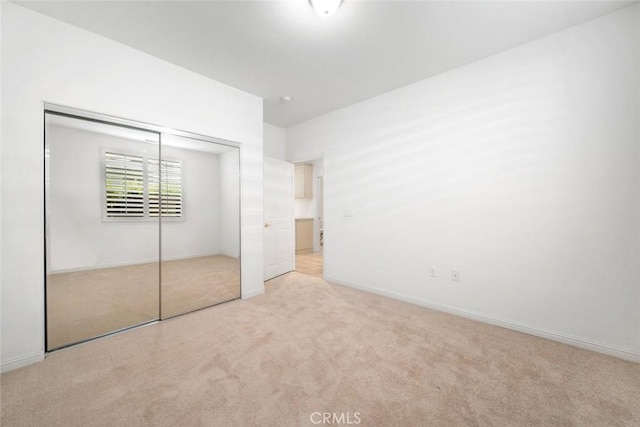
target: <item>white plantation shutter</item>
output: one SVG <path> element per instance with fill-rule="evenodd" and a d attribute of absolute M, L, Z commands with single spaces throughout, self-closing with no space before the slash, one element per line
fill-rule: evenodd
<path fill-rule="evenodd" d="M 181 161 L 167 160 L 149 159 L 147 165 L 148 165 L 149 201 L 149 217 L 157 217 L 159 209 L 159 198 L 162 197 L 162 216 L 178 218 L 182 217 L 182 165 Z"/>
<path fill-rule="evenodd" d="M 158 218 L 161 204 L 162 208 L 162 217 L 173 218 L 182 218 L 182 161 L 152 159 L 141 156 L 104 151 L 105 169 L 105 206 L 106 218 L 118 218 L 123 219 L 132 218 Z"/>
<path fill-rule="evenodd" d="M 144 217 L 144 161 L 143 157 L 109 152 L 105 152 L 106 213 L 106 216 L 111 218 L 122 217 Z"/>
<path fill-rule="evenodd" d="M 160 185 L 160 172 L 159 161 L 156 159 L 149 159 L 147 163 L 148 191 L 148 195 L 149 217 L 158 217 L 159 207 Z"/>

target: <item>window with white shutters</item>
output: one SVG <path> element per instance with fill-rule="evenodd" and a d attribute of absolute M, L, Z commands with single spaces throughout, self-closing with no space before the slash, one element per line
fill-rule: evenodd
<path fill-rule="evenodd" d="M 168 160 L 149 159 L 147 165 L 148 165 L 149 201 L 149 216 L 154 217 L 158 217 L 159 205 L 159 198 L 162 197 L 162 217 L 167 217 L 178 218 L 182 217 L 182 165 L 180 161 Z"/>
<path fill-rule="evenodd" d="M 182 170 L 182 162 L 177 160 L 162 160 L 142 156 L 104 151 L 105 191 L 105 217 L 109 220 L 144 220 L 158 217 L 160 209 L 163 218 L 181 219 L 183 215 Z"/>
<path fill-rule="evenodd" d="M 144 158 L 139 156 L 130 155 L 110 152 L 105 152 L 105 160 L 106 216 L 109 218 L 133 218 L 145 216 L 144 207 L 145 203 L 144 180 Z"/>

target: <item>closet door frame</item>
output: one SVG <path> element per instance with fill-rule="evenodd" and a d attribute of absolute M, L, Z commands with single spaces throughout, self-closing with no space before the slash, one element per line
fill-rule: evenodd
<path fill-rule="evenodd" d="M 242 225 L 241 222 L 242 210 L 242 162 L 243 152 L 241 143 L 180 130 L 158 125 L 127 119 L 120 117 L 44 102 L 42 118 L 45 122 L 43 139 L 44 195 L 44 210 L 43 214 L 44 226 L 44 290 L 44 342 L 45 353 L 51 353 L 68 347 L 159 322 L 163 320 L 161 316 L 162 292 L 161 275 L 158 284 L 159 291 L 158 312 L 158 319 L 141 324 L 117 330 L 84 340 L 48 350 L 48 320 L 47 305 L 48 265 L 50 257 L 50 239 L 48 226 L 50 222 L 50 214 L 47 199 L 49 192 L 49 166 L 48 155 L 50 147 L 47 141 L 46 128 L 46 115 L 51 114 L 76 119 L 152 132 L 159 134 L 159 155 L 162 159 L 162 135 L 166 134 L 178 136 L 231 147 L 238 149 L 239 159 L 239 210 L 240 214 L 238 219 L 239 235 L 238 245 L 239 249 L 239 262 L 242 267 Z M 158 262 L 161 266 L 162 258 L 161 254 L 162 240 L 162 233 L 161 229 L 162 219 L 160 214 L 159 219 L 159 253 Z M 242 268 L 240 267 L 239 271 L 240 295 L 242 295 Z"/>
<path fill-rule="evenodd" d="M 133 128 L 141 130 L 154 132 L 162 134 L 164 133 L 214 143 L 236 148 L 240 148 L 240 153 L 242 156 L 242 145 L 237 142 L 203 135 L 191 132 L 184 131 L 161 126 L 103 114 L 58 105 L 49 103 L 44 103 L 44 112 L 49 113 L 76 118 L 93 121 L 101 123 Z"/>

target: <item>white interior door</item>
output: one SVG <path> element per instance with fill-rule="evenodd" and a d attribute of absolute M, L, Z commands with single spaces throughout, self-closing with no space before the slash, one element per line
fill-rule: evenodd
<path fill-rule="evenodd" d="M 294 270 L 294 209 L 293 182 L 294 164 L 270 158 L 264 158 L 264 251 L 264 281 Z"/>

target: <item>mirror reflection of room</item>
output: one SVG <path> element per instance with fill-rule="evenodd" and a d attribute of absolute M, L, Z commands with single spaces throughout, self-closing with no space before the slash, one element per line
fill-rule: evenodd
<path fill-rule="evenodd" d="M 171 212 L 164 213 L 162 219 L 162 263 L 161 267 L 162 287 L 161 317 L 166 318 L 203 308 L 240 297 L 240 269 L 239 256 L 240 252 L 239 203 L 239 149 L 189 138 L 162 134 L 162 159 L 180 159 L 183 168 L 182 175 L 184 196 L 182 217 L 170 217 Z M 163 193 L 168 194 L 170 190 L 170 180 L 165 179 L 169 187 Z"/>
<path fill-rule="evenodd" d="M 47 351 L 52 350 L 121 330 L 196 310 L 240 297 L 239 148 L 226 145 L 48 113 L 46 119 L 47 278 L 46 287 Z"/>
<path fill-rule="evenodd" d="M 159 134 L 145 131 L 50 114 L 46 114 L 46 139 L 48 164 L 47 195 L 47 349 L 52 349 L 158 319 L 159 279 L 159 217 L 149 216 L 145 199 L 145 159 L 159 159 Z"/>

